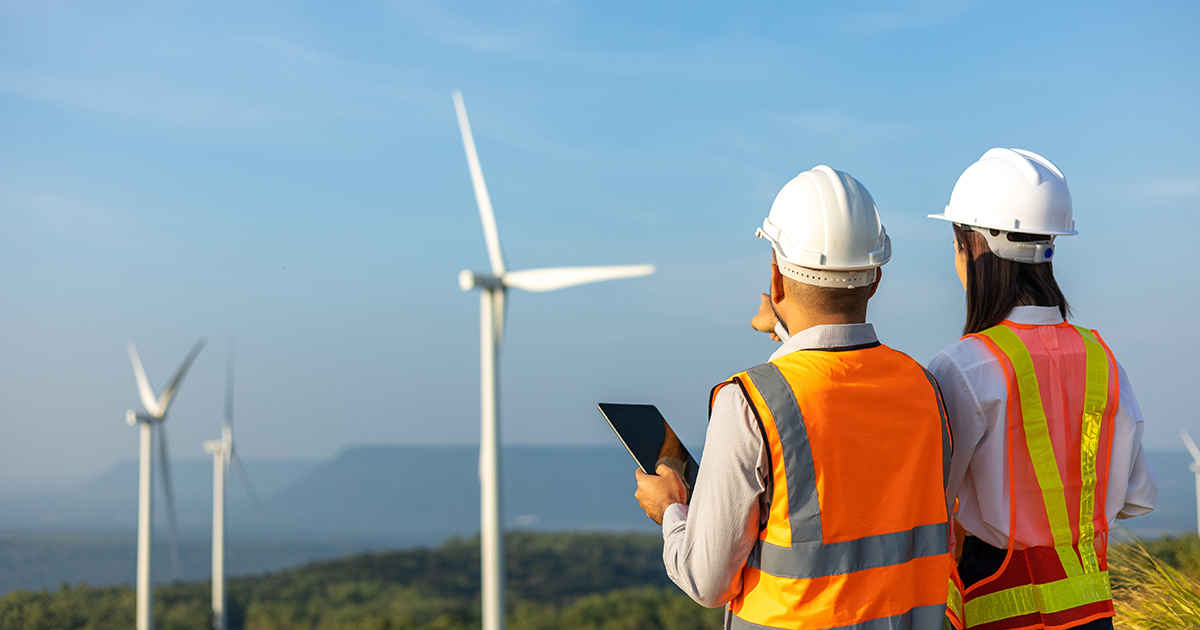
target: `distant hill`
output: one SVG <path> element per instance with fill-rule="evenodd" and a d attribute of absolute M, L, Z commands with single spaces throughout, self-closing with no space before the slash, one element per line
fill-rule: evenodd
<path fill-rule="evenodd" d="M 328 462 L 245 462 L 264 503 L 261 510 L 255 512 L 235 479 L 231 481 L 227 529 L 229 570 L 233 575 L 255 573 L 358 551 L 435 545 L 451 537 L 476 534 L 479 528 L 478 449 L 471 447 L 424 447 L 374 446 L 349 448 Z M 80 582 L 97 585 L 133 582 L 135 557 L 136 465 L 124 462 L 70 492 L 47 496 L 0 496 L 0 594 L 16 588 L 41 588 Z M 634 501 L 633 462 L 621 447 L 509 447 L 503 451 L 505 528 L 531 530 L 658 531 Z M 199 579 L 210 574 L 209 538 L 211 526 L 211 462 L 194 460 L 174 466 L 182 546 L 180 579 Z M 169 582 L 165 517 L 160 500 L 156 509 L 155 576 Z"/>
<path fill-rule="evenodd" d="M 0 495 L 0 532 L 57 532 L 117 535 L 135 532 L 137 501 L 137 461 L 131 460 L 117 463 L 101 474 L 70 489 L 55 493 L 22 493 L 9 490 Z M 211 527 L 212 459 L 173 461 L 172 472 L 181 533 L 185 536 L 208 536 Z M 248 460 L 245 464 L 255 489 L 262 496 L 270 498 L 322 463 L 309 460 Z M 247 513 L 251 507 L 249 498 L 236 479 L 232 479 L 228 492 L 229 511 L 235 514 Z M 163 504 L 160 478 L 155 476 L 155 501 L 160 508 Z M 157 524 L 166 527 L 165 512 L 156 509 Z"/>
<path fill-rule="evenodd" d="M 474 448 L 444 447 L 358 447 L 347 450 L 269 500 L 270 530 L 280 537 L 306 539 L 320 535 L 385 542 L 395 545 L 433 544 L 453 535 L 471 535 L 479 530 L 478 450 Z M 502 456 L 504 523 L 509 528 L 552 530 L 656 531 L 656 527 L 645 516 L 633 498 L 635 465 L 624 449 L 604 447 L 507 447 Z"/>
<path fill-rule="evenodd" d="M 230 479 L 227 535 L 229 539 L 346 543 L 396 547 L 438 543 L 453 535 L 468 535 L 478 531 L 478 450 L 474 447 L 400 446 L 351 446 L 329 461 L 246 461 L 246 467 L 264 506 L 256 512 L 236 479 Z M 620 447 L 539 447 L 517 446 L 503 449 L 505 526 L 541 530 L 597 529 L 601 530 L 654 529 L 633 500 L 633 462 Z M 0 533 L 57 532 L 119 534 L 135 534 L 137 470 L 135 462 L 124 462 L 72 490 L 52 495 L 0 495 Z M 180 531 L 183 538 L 208 538 L 211 524 L 211 463 L 207 460 L 188 460 L 173 466 Z M 156 527 L 166 528 L 162 500 L 156 499 Z"/>
<path fill-rule="evenodd" d="M 264 504 L 255 512 L 235 479 L 229 491 L 229 566 L 232 574 L 250 574 L 358 551 L 437 545 L 450 537 L 474 535 L 479 529 L 478 451 L 473 447 L 366 446 L 349 448 L 329 461 L 246 461 L 246 465 Z M 133 582 L 137 467 L 128 461 L 71 491 L 49 496 L 0 495 L 0 593 L 17 588 L 36 588 L 83 581 L 96 585 Z M 656 532 L 658 528 L 646 518 L 634 500 L 633 461 L 621 447 L 588 447 L 512 446 L 503 449 L 504 525 L 510 530 L 567 531 Z M 174 468 L 183 547 L 183 580 L 208 576 L 211 511 L 211 461 L 193 460 L 180 463 Z M 1149 537 L 1196 530 L 1195 486 L 1185 452 L 1153 451 L 1148 454 L 1160 482 L 1158 506 L 1152 514 L 1121 522 L 1135 534 Z M 165 563 L 165 516 L 157 510 L 156 561 Z M 166 564 L 158 564 L 157 577 L 169 580 Z"/>

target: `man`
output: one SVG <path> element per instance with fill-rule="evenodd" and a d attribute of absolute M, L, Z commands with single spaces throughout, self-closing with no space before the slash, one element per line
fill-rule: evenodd
<path fill-rule="evenodd" d="M 784 344 L 763 364 L 740 373 L 713 389 L 705 452 L 689 506 L 683 484 L 669 466 L 659 465 L 656 476 L 637 472 L 637 499 L 648 515 L 663 526 L 665 566 L 672 580 L 702 606 L 728 605 L 725 628 L 860 629 L 942 628 L 950 576 L 948 508 L 944 493 L 950 455 L 950 435 L 935 382 L 916 361 L 881 344 L 866 317 L 867 302 L 875 292 L 892 248 L 869 192 L 855 178 L 822 165 L 797 176 L 780 191 L 758 235 L 773 244 L 770 293 L 754 326 L 767 332 L 778 320 Z"/>

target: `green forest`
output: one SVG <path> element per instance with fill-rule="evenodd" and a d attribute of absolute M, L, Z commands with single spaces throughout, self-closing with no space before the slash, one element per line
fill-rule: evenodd
<path fill-rule="evenodd" d="M 435 549 L 420 549 L 353 556 L 257 577 L 236 578 L 227 581 L 230 626 L 250 630 L 454 630 L 480 627 L 478 538 L 450 540 Z M 584 629 L 671 630 L 720 627 L 722 611 L 700 608 L 667 580 L 661 559 L 660 535 L 579 533 L 561 534 L 509 533 L 506 537 L 508 627 L 512 630 Z M 98 588 L 82 585 L 60 587 L 57 591 L 15 591 L 0 598 L 0 630 L 127 629 L 134 626 L 134 588 L 127 586 Z M 155 588 L 155 626 L 162 630 L 209 630 L 212 626 L 209 582 L 162 585 Z"/>
<path fill-rule="evenodd" d="M 366 554 L 261 576 L 232 579 L 228 582 L 231 627 L 252 630 L 417 630 L 454 630 L 479 627 L 479 548 L 477 539 L 453 539 L 436 548 Z M 677 630 L 721 627 L 721 610 L 702 609 L 669 583 L 661 563 L 661 540 L 657 535 L 580 533 L 560 534 L 511 533 L 506 537 L 508 627 L 514 630 L 580 629 L 585 630 Z M 1144 629 L 1200 627 L 1200 539 L 1195 535 L 1115 546 L 1109 553 L 1118 608 L 1117 628 Z M 128 586 L 100 588 L 65 584 L 56 591 L 15 591 L 0 598 L 0 630 L 129 629 L 134 623 L 134 590 Z M 155 626 L 164 630 L 206 630 L 212 626 L 208 582 L 163 585 L 155 589 Z"/>

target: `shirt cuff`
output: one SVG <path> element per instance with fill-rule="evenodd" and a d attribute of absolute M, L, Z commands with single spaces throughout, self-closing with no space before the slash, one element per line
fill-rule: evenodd
<path fill-rule="evenodd" d="M 664 539 L 673 531 L 683 528 L 686 524 L 688 513 L 688 507 L 681 503 L 676 503 L 667 507 L 663 514 L 662 524 Z"/>
<path fill-rule="evenodd" d="M 1138 506 L 1126 503 L 1116 516 L 1117 519 L 1126 519 L 1131 518 L 1149 513 L 1154 509 L 1151 507 Z"/>

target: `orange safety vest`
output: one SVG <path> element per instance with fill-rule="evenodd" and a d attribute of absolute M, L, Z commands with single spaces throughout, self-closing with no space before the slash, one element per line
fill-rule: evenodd
<path fill-rule="evenodd" d="M 1006 322 L 971 336 L 981 340 L 998 359 L 1008 380 L 1007 441 L 1010 512 L 1008 554 L 997 573 L 971 586 L 963 595 L 966 628 L 982 630 L 1060 630 L 1114 615 L 1106 560 L 1108 521 L 1105 509 L 1114 415 L 1120 396 L 1115 358 L 1097 332 L 1067 324 L 1029 325 Z"/>
<path fill-rule="evenodd" d="M 768 480 L 769 514 L 742 573 L 742 590 L 730 603 L 728 627 L 739 629 L 763 628 L 865 630 L 943 628 L 952 562 L 948 554 L 949 514 L 944 491 L 951 453 L 951 438 L 939 390 L 933 377 L 909 356 L 877 343 L 849 348 L 793 352 L 736 375 L 713 389 L 712 398 L 726 384 L 737 383 L 754 410 L 768 450 L 772 475 Z"/>

